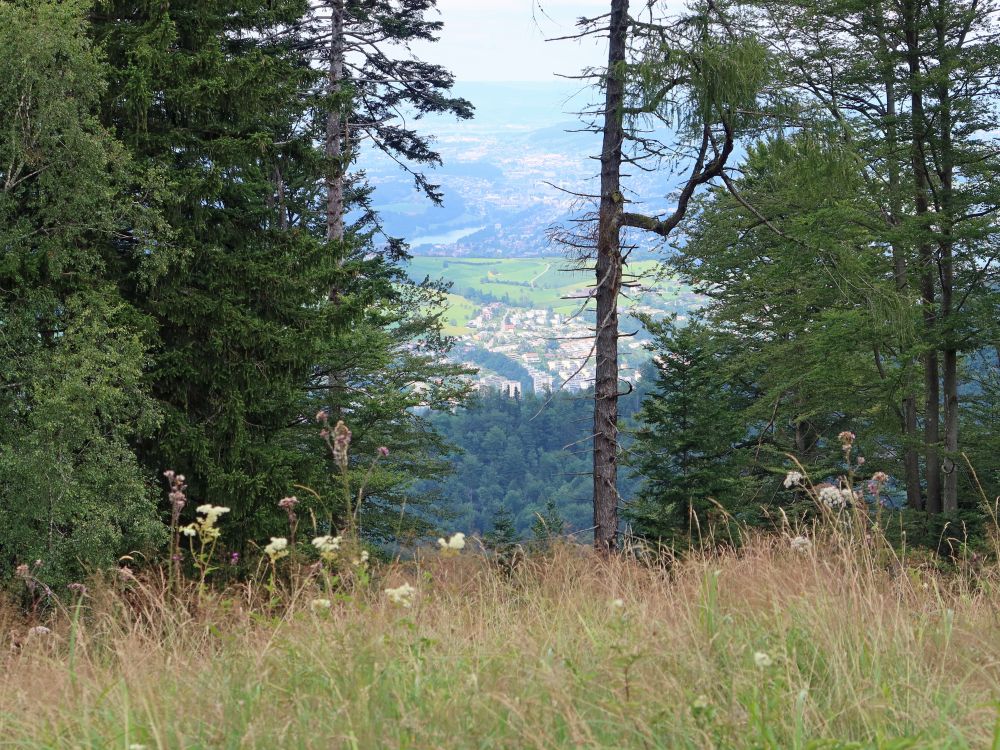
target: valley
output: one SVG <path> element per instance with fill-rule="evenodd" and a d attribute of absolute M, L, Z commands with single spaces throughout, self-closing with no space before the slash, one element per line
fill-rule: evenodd
<path fill-rule="evenodd" d="M 561 388 L 576 392 L 589 386 L 593 378 L 593 364 L 590 358 L 594 318 L 589 294 L 594 282 L 590 270 L 572 266 L 567 259 L 549 256 L 534 258 L 461 258 L 417 256 L 409 263 L 409 272 L 414 280 L 442 278 L 452 284 L 443 315 L 444 333 L 457 339 L 453 357 L 480 370 L 475 382 L 479 388 L 541 392 Z M 657 261 L 643 260 L 628 265 L 630 293 L 622 302 L 622 330 L 636 335 L 622 340 L 620 363 L 623 380 L 640 380 L 642 365 L 650 359 L 643 345 L 646 336 L 639 317 L 658 319 L 671 314 L 682 317 L 703 303 L 702 297 L 665 274 Z"/>

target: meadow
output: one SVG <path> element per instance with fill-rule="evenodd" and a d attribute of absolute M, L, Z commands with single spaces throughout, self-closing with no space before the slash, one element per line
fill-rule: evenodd
<path fill-rule="evenodd" d="M 452 283 L 445 320 L 447 335 L 460 335 L 472 332 L 465 326 L 481 305 L 475 298 L 507 299 L 509 306 L 553 310 L 568 316 L 578 311 L 581 302 L 570 297 L 583 297 L 594 283 L 593 273 L 588 270 L 569 269 L 565 257 L 522 258 L 463 258 L 416 256 L 409 263 L 408 272 L 412 279 L 440 278 Z M 658 302 L 670 304 L 676 297 L 681 288 L 674 282 L 660 278 L 662 266 L 658 261 L 647 260 L 630 263 L 627 269 L 646 285 L 656 285 Z"/>
<path fill-rule="evenodd" d="M 739 551 L 718 548 L 648 566 L 628 557 L 604 560 L 579 545 L 564 544 L 511 565 L 498 565 L 469 547 L 454 555 L 429 550 L 412 561 L 381 565 L 337 594 L 317 600 L 316 582 L 305 576 L 294 585 L 247 584 L 200 594 L 193 588 L 172 595 L 156 572 L 118 574 L 97 582 L 45 622 L 46 633 L 12 606 L 0 614 L 6 642 L 0 688 L 0 746 L 14 748 L 798 748 L 999 748 L 1000 679 L 1000 569 L 959 563 L 951 572 L 818 532 L 805 544 L 785 535 L 747 539 Z"/>

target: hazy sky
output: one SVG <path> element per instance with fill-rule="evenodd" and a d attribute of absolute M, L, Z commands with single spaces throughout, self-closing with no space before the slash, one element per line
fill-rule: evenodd
<path fill-rule="evenodd" d="M 438 7 L 445 25 L 439 43 L 415 47 L 416 53 L 425 60 L 446 66 L 462 81 L 554 81 L 556 73 L 574 75 L 589 65 L 599 65 L 605 54 L 604 40 L 544 42 L 545 38 L 568 35 L 575 32 L 575 20 L 581 16 L 593 16 L 605 13 L 609 10 L 609 0 L 438 0 Z"/>

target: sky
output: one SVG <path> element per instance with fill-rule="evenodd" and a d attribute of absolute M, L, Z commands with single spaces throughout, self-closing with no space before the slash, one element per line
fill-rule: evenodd
<path fill-rule="evenodd" d="M 546 38 L 569 35 L 576 32 L 575 21 L 581 16 L 596 16 L 608 12 L 609 0 L 437 0 L 441 18 L 445 25 L 438 43 L 414 45 L 414 52 L 424 60 L 443 65 L 454 73 L 458 81 L 555 81 L 556 74 L 575 75 L 586 67 L 600 65 L 606 49 L 605 40 L 563 41 L 544 42 Z"/>

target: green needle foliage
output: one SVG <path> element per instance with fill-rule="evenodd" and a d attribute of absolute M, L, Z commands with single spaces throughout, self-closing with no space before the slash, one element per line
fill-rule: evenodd
<path fill-rule="evenodd" d="M 153 252 L 152 232 L 165 237 L 140 199 L 151 192 L 155 184 L 135 185 L 134 166 L 123 149 L 97 121 L 99 99 L 105 88 L 105 66 L 86 35 L 83 3 L 38 2 L 21 4 L 0 3 L 0 109 L 5 115 L 0 135 L 0 566 L 40 560 L 34 571 L 53 585 L 81 575 L 85 566 L 107 566 L 129 550 L 145 549 L 162 538 L 151 487 L 131 448 L 132 441 L 152 433 L 162 418 L 142 372 L 149 355 L 148 318 L 121 294 L 116 271 L 122 262 L 132 266 L 134 284 L 147 283 L 151 277 L 147 256 Z"/>

